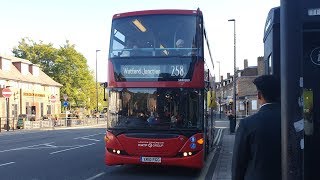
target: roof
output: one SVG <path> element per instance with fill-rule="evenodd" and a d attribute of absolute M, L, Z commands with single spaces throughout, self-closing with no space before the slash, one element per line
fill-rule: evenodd
<path fill-rule="evenodd" d="M 21 74 L 21 72 L 11 63 L 17 62 L 21 62 L 30 65 L 38 66 L 39 68 L 39 65 L 33 64 L 29 61 L 28 60 L 15 57 L 5 56 L 0 55 L 1 60 L 2 58 L 7 59 L 11 61 L 10 67 L 10 71 L 2 71 L 4 70 L 0 69 L 0 79 L 11 80 L 23 82 L 40 84 L 43 85 L 56 86 L 60 87 L 63 86 L 63 85 L 55 81 L 41 70 L 40 68 L 39 70 L 39 76 L 35 76 L 33 75 L 28 71 L 29 72 L 25 75 Z"/>
<path fill-rule="evenodd" d="M 120 13 L 114 15 L 113 18 L 114 19 L 126 17 L 135 16 L 147 15 L 162 14 L 171 14 L 192 15 L 196 15 L 198 12 L 201 16 L 202 14 L 203 13 L 199 10 L 200 11 L 195 10 L 191 10 L 175 9 L 158 9 L 156 10 L 150 10 L 136 11 Z"/>

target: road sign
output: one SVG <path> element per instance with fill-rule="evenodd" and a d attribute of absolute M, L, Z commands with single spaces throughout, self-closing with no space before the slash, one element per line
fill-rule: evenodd
<path fill-rule="evenodd" d="M 64 107 L 67 107 L 69 105 L 68 101 L 64 101 L 63 104 Z"/>
<path fill-rule="evenodd" d="M 56 97 L 53 95 L 51 95 L 50 98 L 51 103 L 55 103 L 56 101 Z"/>
<path fill-rule="evenodd" d="M 11 98 L 9 97 L 13 94 L 12 91 L 8 88 L 4 88 L 2 91 L 2 93 L 3 97 L 7 98 Z"/>
<path fill-rule="evenodd" d="M 64 94 L 63 97 L 66 102 L 68 98 L 67 94 Z"/>

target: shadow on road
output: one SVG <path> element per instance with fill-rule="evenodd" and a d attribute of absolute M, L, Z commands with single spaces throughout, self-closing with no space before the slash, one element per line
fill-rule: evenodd
<path fill-rule="evenodd" d="M 185 180 L 192 179 L 196 179 L 198 178 L 200 174 L 200 170 L 184 168 L 182 167 L 160 166 L 140 165 L 122 165 L 124 166 L 119 166 L 113 169 L 112 171 L 107 173 L 106 177 L 110 178 L 111 179 L 126 179 L 130 178 L 130 180 L 137 179 L 137 180 L 146 179 L 167 179 L 165 180 L 172 179 L 176 180 L 178 179 Z"/>

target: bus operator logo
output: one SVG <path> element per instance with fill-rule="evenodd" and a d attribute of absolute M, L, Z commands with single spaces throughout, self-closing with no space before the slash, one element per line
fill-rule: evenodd
<path fill-rule="evenodd" d="M 138 143 L 138 147 L 147 147 L 152 148 L 152 147 L 156 148 L 160 148 L 164 146 L 164 142 L 147 141 L 139 141 Z"/>
<path fill-rule="evenodd" d="M 311 52 L 310 57 L 312 62 L 316 65 L 320 65 L 320 47 L 318 47 L 314 48 Z"/>

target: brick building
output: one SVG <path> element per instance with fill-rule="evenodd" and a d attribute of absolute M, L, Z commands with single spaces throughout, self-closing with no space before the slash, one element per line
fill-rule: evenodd
<path fill-rule="evenodd" d="M 13 93 L 9 99 L 9 114 L 10 118 L 16 118 L 20 114 L 34 114 L 36 119 L 38 119 L 44 116 L 51 114 L 59 114 L 61 111 L 60 92 L 60 88 L 62 85 L 56 82 L 47 75 L 40 69 L 38 65 L 33 64 L 29 61 L 24 59 L 13 57 L 4 56 L 0 56 L 0 118 L 6 117 L 6 99 L 2 95 L 2 89 L 8 87 Z"/>
<path fill-rule="evenodd" d="M 256 88 L 252 81 L 257 77 L 264 74 L 264 68 L 263 57 L 257 57 L 257 66 L 248 66 L 248 62 L 245 58 L 244 63 L 244 70 L 237 70 L 236 83 L 236 106 L 237 111 L 236 113 L 238 117 L 242 117 L 250 115 L 256 112 L 259 108 L 257 97 L 257 93 Z M 234 75 L 230 76 L 230 73 L 227 73 L 227 77 L 225 80 L 221 75 L 221 82 L 216 82 L 216 91 L 217 103 L 220 104 L 221 112 L 224 113 L 229 110 L 233 110 L 233 83 Z"/>

